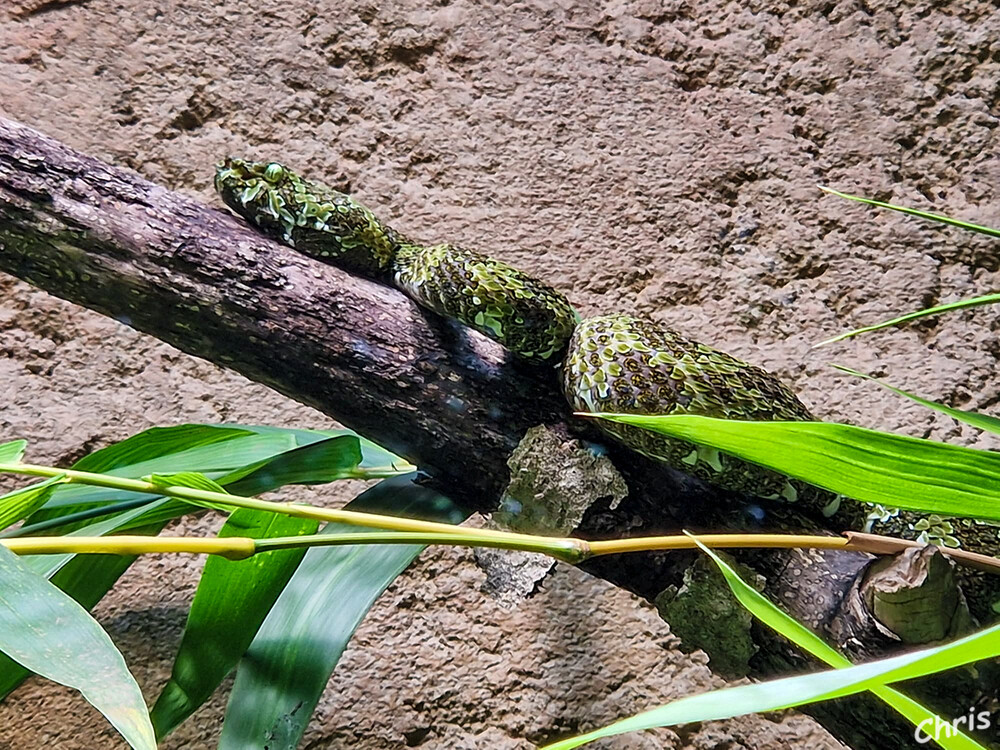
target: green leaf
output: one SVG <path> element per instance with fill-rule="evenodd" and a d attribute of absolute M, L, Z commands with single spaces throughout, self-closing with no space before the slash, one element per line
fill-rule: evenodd
<path fill-rule="evenodd" d="M 80 470 L 111 473 L 136 479 L 145 475 L 196 472 L 215 479 L 246 477 L 248 464 L 254 476 L 238 485 L 244 494 L 258 494 L 281 486 L 276 481 L 296 482 L 298 475 L 313 482 L 321 471 L 307 461 L 329 461 L 334 454 L 351 455 L 351 448 L 332 439 L 348 437 L 356 445 L 357 437 L 349 431 L 309 431 L 260 426 L 183 425 L 175 428 L 154 428 L 81 459 L 73 467 Z M 73 484 L 54 487 L 50 501 L 31 516 L 23 528 L 4 532 L 3 537 L 57 531 L 79 535 L 99 535 L 113 531 L 156 534 L 165 522 L 199 508 L 181 501 L 144 494 Z M 28 557 L 24 562 L 62 587 L 88 609 L 98 602 L 131 563 L 133 557 L 82 555 Z M 7 695 L 29 672 L 0 654 L 0 697 Z M 361 440 L 364 463 L 378 468 L 397 460 L 402 467 L 407 464 L 369 441 Z M 270 459 L 276 462 L 276 471 L 260 471 Z M 300 447 L 315 444 L 317 453 L 297 452 Z M 106 511 L 113 515 L 94 521 L 94 515 Z M 295 452 L 290 464 L 281 456 Z M 39 490 L 41 482 L 23 491 Z"/>
<path fill-rule="evenodd" d="M 262 435 L 270 434 L 276 432 L 293 435 L 299 446 L 304 446 L 330 438 L 349 436 L 355 437 L 359 440 L 363 457 L 360 465 L 361 469 L 368 469 L 389 466 L 396 466 L 401 473 L 411 473 L 415 468 L 403 459 L 364 437 L 359 436 L 351 430 L 346 429 L 328 430 L 304 430 L 258 425 L 228 424 L 223 426 L 239 428 Z"/>
<path fill-rule="evenodd" d="M 199 472 L 188 471 L 168 474 L 153 474 L 143 477 L 143 480 L 160 487 L 168 488 L 177 487 L 228 494 L 227 490 L 218 483 Z M 189 499 L 181 502 L 186 504 L 203 507 L 228 513 L 233 510 L 232 506 L 206 500 L 199 500 Z"/>
<path fill-rule="evenodd" d="M 825 192 L 843 198 L 877 207 L 891 210 L 975 232 L 984 234 L 994 237 L 1000 237 L 1000 230 L 966 222 L 948 217 L 944 215 L 936 214 L 882 202 L 837 191 L 824 186 L 817 186 Z"/>
<path fill-rule="evenodd" d="M 22 564 L 35 574 L 47 579 L 70 596 L 86 609 L 91 609 L 108 591 L 134 560 L 135 556 L 101 555 L 64 555 L 25 556 L 21 560 Z M 129 526 L 131 521 L 146 512 L 146 508 L 138 508 L 114 518 L 103 519 L 66 535 L 69 536 L 100 536 Z M 30 672 L 0 653 L 0 698 L 4 697 L 26 678 Z M 154 535 L 162 528 L 161 524 L 133 529 L 133 533 L 146 533 Z M 160 505 L 169 501 L 160 499 Z"/>
<path fill-rule="evenodd" d="M 46 580 L 31 572 L 7 548 L 0 548 L 0 650 L 25 667 L 44 677 L 79 690 L 88 701 L 97 708 L 134 748 L 156 750 L 156 741 L 141 692 L 119 652 L 105 632 L 81 606 Z"/>
<path fill-rule="evenodd" d="M 760 621 L 798 646 L 833 667 L 844 668 L 852 666 L 851 662 L 808 628 L 777 607 L 760 593 L 741 579 L 735 570 L 693 535 L 689 535 L 719 568 L 727 584 L 740 603 Z M 922 722 L 935 722 L 935 714 L 914 700 L 890 687 L 880 686 L 871 689 L 873 693 L 911 722 L 916 727 L 922 726 Z M 985 750 L 981 746 L 963 733 L 956 731 L 954 736 L 942 737 L 937 740 L 938 744 L 946 750 Z"/>
<path fill-rule="evenodd" d="M 813 345 L 816 348 L 865 333 L 903 324 L 910 321 L 925 317 L 962 309 L 1000 302 L 1000 294 L 990 294 L 933 307 L 913 312 L 882 322 L 843 333 Z"/>
<path fill-rule="evenodd" d="M 7 464 L 14 464 L 21 463 L 27 446 L 27 441 L 22 439 L 0 444 L 0 463 Z"/>
<path fill-rule="evenodd" d="M 73 469 L 95 473 L 113 473 L 116 469 L 143 464 L 149 461 L 177 454 L 189 454 L 197 449 L 215 445 L 218 450 L 198 452 L 203 463 L 208 455 L 223 456 L 227 449 L 217 444 L 239 438 L 244 438 L 254 435 L 250 430 L 212 425 L 186 424 L 169 427 L 154 427 L 87 455 L 72 465 Z M 169 471 L 165 466 L 160 471 Z"/>
<path fill-rule="evenodd" d="M 840 365 L 832 364 L 831 366 L 838 370 L 851 375 L 871 381 L 897 394 L 933 410 L 943 413 L 959 421 L 980 429 L 1000 435 L 1000 419 L 976 412 L 956 409 L 932 400 L 928 400 L 868 375 Z"/>
<path fill-rule="evenodd" d="M 210 478 L 215 479 L 253 463 L 269 458 L 296 447 L 294 437 L 276 432 L 263 435 L 252 434 L 173 453 L 127 465 L 118 466 L 106 472 L 119 476 L 138 479 L 154 473 L 165 474 L 190 471 L 202 473 Z M 57 489 L 48 503 L 30 519 L 32 523 L 67 514 L 89 509 L 97 505 L 112 504 L 130 500 L 151 499 L 148 494 L 74 484 L 70 484 Z M 90 470 L 79 468 L 79 462 L 72 467 L 78 470 Z"/>
<path fill-rule="evenodd" d="M 73 468 L 137 478 L 154 473 L 163 476 L 185 472 L 202 474 L 210 480 L 232 477 L 241 494 L 258 494 L 301 479 L 316 481 L 323 470 L 316 467 L 323 463 L 338 473 L 345 464 L 333 460 L 340 456 L 356 456 L 357 437 L 349 431 L 308 431 L 259 426 L 184 425 L 174 428 L 154 428 L 81 459 Z M 41 512 L 35 512 L 23 528 L 6 532 L 3 536 L 56 531 L 78 535 L 99 535 L 113 531 L 156 534 L 165 522 L 199 508 L 180 501 L 139 493 L 65 484 L 54 487 L 52 498 Z M 26 557 L 26 563 L 61 587 L 89 609 L 100 600 L 133 561 L 132 557 L 85 555 Z M 7 695 L 29 672 L 0 654 L 0 697 Z M 361 441 L 364 460 L 377 467 L 401 460 L 366 440 Z M 93 515 L 105 511 L 114 514 L 94 522 Z M 184 484 L 184 480 L 173 476 L 167 484 Z M 22 491 L 39 490 L 43 482 Z M 263 470 L 273 461 L 274 471 Z M 314 452 L 299 449 L 315 445 Z"/>
<path fill-rule="evenodd" d="M 890 683 L 913 679 L 1000 655 L 1000 624 L 949 644 L 855 666 L 714 691 L 681 699 L 588 733 L 548 745 L 542 750 L 569 750 L 598 739 L 628 732 L 695 722 L 723 719 L 751 713 L 778 710 L 845 696 L 872 689 Z M 979 747 L 971 741 L 958 747 L 972 748 Z"/>
<path fill-rule="evenodd" d="M 377 597 L 424 548 L 416 545 L 373 545 L 310 549 L 269 614 L 238 669 L 220 739 L 220 750 L 265 746 L 272 750 L 296 748 L 328 679 L 354 631 Z M 348 505 L 349 510 L 382 513 L 456 523 L 468 516 L 446 498 L 405 478 L 383 481 Z M 328 524 L 321 533 L 357 532 L 358 528 Z"/>
<path fill-rule="evenodd" d="M 151 717 L 159 739 L 168 734 L 205 702 L 242 656 L 305 553 L 305 549 L 263 553 L 237 562 L 214 556 L 207 559 L 189 614 L 170 680 L 164 688 L 152 710 Z M 291 536 L 314 533 L 319 524 L 315 521 L 294 518 L 266 512 L 237 509 L 219 532 L 219 537 L 240 536 L 259 539 L 280 536 Z"/>
<path fill-rule="evenodd" d="M 588 415 L 648 429 L 691 442 L 711 446 L 732 455 L 863 502 L 944 515 L 1000 520 L 1000 453 L 991 452 L 827 422 L 741 422 L 694 415 L 647 416 L 618 414 L 592 414 Z"/>
<path fill-rule="evenodd" d="M 56 486 L 65 481 L 65 475 L 60 475 L 36 484 L 13 491 L 0 497 L 0 529 L 5 528 L 27 516 L 46 502 L 51 495 Z"/>
<path fill-rule="evenodd" d="M 226 472 L 218 472 L 219 461 L 214 452 L 201 456 L 197 450 L 186 453 L 195 470 L 204 462 L 216 467 L 217 479 L 213 480 L 200 471 L 195 472 L 216 483 L 212 486 L 197 478 L 190 481 L 202 482 L 196 488 L 217 491 L 224 485 L 223 491 L 246 496 L 257 495 L 287 484 L 328 481 L 340 478 L 346 457 L 356 457 L 357 436 L 342 433 L 329 437 L 322 433 L 291 430 L 284 432 L 277 428 L 261 428 L 262 432 L 229 444 L 233 458 L 257 458 L 263 450 L 269 451 L 260 458 Z M 37 514 L 24 531 L 38 533 L 62 526 L 61 518 L 76 523 L 99 515 L 129 510 L 137 505 L 156 501 L 155 496 L 134 492 L 112 491 L 72 484 L 78 506 L 67 505 L 49 514 Z M 166 505 L 158 505 L 156 510 L 135 520 L 138 525 L 171 519 L 193 511 L 196 507 L 179 500 L 172 500 Z M 165 486 L 172 482 L 185 486 L 183 475 L 193 472 L 176 472 L 168 475 L 158 474 Z M 303 447 L 274 452 L 274 448 L 286 446 L 289 439 L 315 441 Z M 227 512 L 232 508 L 220 504 L 204 503 L 201 507 L 209 507 Z M 90 498 L 110 498 L 107 502 L 96 505 Z M 0 536 L 20 536 L 22 532 L 6 532 Z M 177 479 L 165 480 L 164 475 Z M 274 443 L 277 436 L 280 446 Z M 49 503 L 49 508 L 59 504 Z M 329 470 L 321 469 L 324 464 Z"/>
<path fill-rule="evenodd" d="M 355 476 L 355 472 L 362 460 L 362 451 L 358 438 L 353 435 L 341 435 L 333 437 L 324 438 L 308 445 L 285 452 L 275 457 L 247 467 L 221 479 L 234 494 L 255 495 L 265 491 L 262 487 L 270 488 L 292 484 L 320 484 Z"/>
<path fill-rule="evenodd" d="M 227 490 L 216 482 L 210 479 L 202 473 L 194 471 L 185 471 L 166 474 L 150 474 L 142 479 L 160 487 L 180 487 L 227 494 Z"/>

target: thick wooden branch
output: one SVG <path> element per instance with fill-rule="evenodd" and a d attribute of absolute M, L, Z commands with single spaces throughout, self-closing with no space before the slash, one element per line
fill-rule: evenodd
<path fill-rule="evenodd" d="M 196 356 L 218 363 L 328 414 L 422 467 L 451 495 L 478 510 L 493 509 L 510 476 L 506 461 L 528 428 L 544 423 L 560 434 L 598 438 L 572 419 L 551 370 L 512 363 L 498 346 L 421 310 L 397 291 L 322 264 L 265 239 L 233 217 L 79 153 L 19 124 L 0 119 L 0 269 L 62 298 L 108 315 Z M 613 510 L 595 504 L 585 518 L 580 532 L 596 536 L 719 527 L 741 517 L 735 500 L 612 445 L 611 456 L 628 483 L 629 496 Z M 871 614 L 848 596 L 870 560 L 854 553 L 758 552 L 744 558 L 766 577 L 767 593 L 820 632 L 845 634 L 841 645 L 851 652 L 850 635 L 873 631 Z M 912 748 L 913 730 L 874 699 L 861 697 L 811 709 L 836 735 L 855 748 Z M 628 556 L 591 563 L 588 570 L 650 599 L 680 580 L 690 558 L 675 553 Z M 920 692 L 947 718 L 964 715 L 985 692 L 970 672 L 962 690 L 954 682 L 927 681 Z M 750 664 L 757 677 L 808 663 L 779 640 L 757 632 L 759 651 Z"/>

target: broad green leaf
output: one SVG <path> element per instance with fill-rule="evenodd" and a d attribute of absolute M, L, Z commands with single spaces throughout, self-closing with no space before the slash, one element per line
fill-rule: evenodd
<path fill-rule="evenodd" d="M 245 474 L 234 473 L 219 480 L 228 485 L 230 492 L 243 495 L 258 494 L 263 491 L 259 487 L 274 487 L 292 484 L 320 484 L 355 476 L 355 472 L 362 460 L 362 453 L 358 438 L 352 435 L 341 435 L 322 439 L 312 443 L 283 453 L 271 459 L 249 466 Z"/>
<path fill-rule="evenodd" d="M 984 234 L 994 237 L 1000 237 L 1000 230 L 955 219 L 942 215 L 899 206 L 875 200 L 840 192 L 824 186 L 817 186 L 825 192 L 843 198 L 877 207 L 891 210 L 975 232 Z"/>
<path fill-rule="evenodd" d="M 349 431 L 313 431 L 242 425 L 217 426 L 209 425 L 185 425 L 178 428 L 162 428 L 179 431 L 175 437 L 180 437 L 190 430 L 205 443 L 185 450 L 182 443 L 158 439 L 154 444 L 157 449 L 174 448 L 173 452 L 149 459 L 139 450 L 131 450 L 126 455 L 141 458 L 138 464 L 119 463 L 107 473 L 131 478 L 179 472 L 198 472 L 223 485 L 228 485 L 255 471 L 262 472 L 250 484 L 228 489 L 235 494 L 257 494 L 288 483 L 304 483 L 322 481 L 324 474 L 332 480 L 342 478 L 343 464 L 339 462 L 329 474 L 314 466 L 310 476 L 304 476 L 306 460 L 330 460 L 335 452 L 342 456 L 349 455 L 345 443 L 337 443 L 336 452 L 330 438 L 359 439 Z M 59 488 L 45 507 L 30 520 L 34 524 L 60 515 L 90 511 L 95 505 L 140 502 L 144 496 L 140 493 L 106 489 L 74 484 Z M 362 468 L 388 465 L 394 460 L 405 468 L 406 462 L 362 439 Z M 262 471 L 269 461 L 278 461 L 275 468 L 280 474 L 299 475 L 300 480 L 290 479 L 276 483 Z M 307 451 L 296 453 L 297 449 L 319 443 L 315 454 Z M 73 469 L 94 471 L 95 467 L 76 463 Z M 226 438 L 211 440 L 216 431 Z M 123 442 L 135 441 L 147 433 L 140 434 Z M 286 468 L 288 461 L 297 464 L 297 468 Z M 261 486 L 267 489 L 247 490 L 252 486 Z M 294 454 L 289 459 L 283 454 Z"/>
<path fill-rule="evenodd" d="M 0 444 L 0 463 L 7 464 L 16 464 L 22 461 L 27 445 L 27 440 L 22 439 Z"/>
<path fill-rule="evenodd" d="M 260 629 L 238 670 L 226 713 L 219 749 L 228 750 L 265 746 L 272 750 L 296 747 L 333 670 L 354 631 L 375 600 L 424 548 L 416 545 L 373 545 L 318 548 L 309 550 Z M 457 523 L 467 516 L 446 498 L 403 477 L 380 482 L 347 506 L 350 510 L 381 513 Z M 329 523 L 321 533 L 341 533 L 360 529 Z"/>
<path fill-rule="evenodd" d="M 89 611 L 94 607 L 135 560 L 135 556 L 109 555 L 77 555 L 60 566 L 49 579 L 55 586 L 67 593 L 82 606 Z M 4 698 L 32 673 L 0 652 L 0 699 Z M 159 532 L 161 526 L 155 526 L 148 529 L 139 530 L 133 533 L 146 533 L 153 535 Z M 33 561 L 40 558 L 21 558 L 26 562 Z"/>
<path fill-rule="evenodd" d="M 692 535 L 699 548 L 709 556 L 719 568 L 727 584 L 742 606 L 763 623 L 809 653 L 833 667 L 844 668 L 852 666 L 851 662 L 808 628 L 777 607 L 759 592 L 741 579 L 737 572 L 722 559 Z M 917 728 L 924 722 L 935 722 L 935 714 L 909 697 L 887 686 L 872 688 L 873 693 L 911 722 Z M 981 746 L 963 733 L 956 731 L 953 736 L 941 737 L 937 743 L 946 750 L 985 750 Z"/>
<path fill-rule="evenodd" d="M 357 455 L 335 440 L 346 437 L 356 445 L 356 436 L 348 431 L 309 431 L 260 426 L 183 425 L 175 428 L 154 428 L 83 458 L 73 466 L 78 470 L 105 472 L 135 478 L 154 473 L 164 474 L 192 471 L 226 481 L 226 476 L 245 477 L 237 486 L 241 494 L 259 494 L 279 487 L 281 482 L 320 481 L 319 462 L 330 462 L 335 448 L 338 455 Z M 35 513 L 21 529 L 7 531 L 2 536 L 58 532 L 79 535 L 99 535 L 113 531 L 156 534 L 166 521 L 200 509 L 182 501 L 145 494 L 78 485 L 60 485 L 53 490 L 54 498 L 42 512 Z M 26 558 L 26 563 L 61 587 L 88 608 L 94 606 L 135 558 L 91 555 L 63 555 Z M 0 654 L 0 697 L 7 694 L 29 673 Z M 361 440 L 365 462 L 376 468 L 401 460 L 368 441 Z M 330 463 L 332 473 L 340 473 L 343 463 Z M 315 444 L 315 454 L 298 448 Z M 274 461 L 275 471 L 265 471 L 268 461 Z M 95 521 L 95 514 L 112 513 Z M 290 462 L 283 457 L 285 453 L 293 453 Z M 40 483 L 24 491 L 39 489 Z M 247 465 L 254 476 L 247 477 Z"/>
<path fill-rule="evenodd" d="M 239 438 L 244 438 L 254 434 L 248 430 L 214 425 L 186 424 L 170 427 L 154 427 L 89 454 L 75 463 L 72 468 L 93 473 L 113 473 L 115 469 L 131 466 L 177 454 L 188 454 L 197 449 L 220 443 Z M 206 452 L 201 452 L 201 461 L 205 460 Z M 207 455 L 222 455 L 215 450 Z M 166 467 L 159 471 L 170 471 Z"/>
<path fill-rule="evenodd" d="M 152 709 L 151 716 L 158 738 L 167 735 L 206 701 L 229 672 L 234 668 L 305 553 L 304 549 L 259 554 L 242 561 L 229 561 L 221 557 L 211 556 L 207 560 L 190 609 L 183 637 L 173 667 L 172 675 Z M 219 532 L 219 537 L 238 536 L 260 538 L 313 534 L 319 524 L 315 521 L 244 509 L 236 509 Z"/>
<path fill-rule="evenodd" d="M 691 442 L 711 446 L 732 455 L 863 502 L 948 516 L 960 516 L 1000 521 L 1000 454 L 841 424 L 822 422 L 740 422 L 693 415 L 645 416 L 621 414 L 592 414 L 588 415 L 648 429 Z"/>
<path fill-rule="evenodd" d="M 932 400 L 928 400 L 868 375 L 840 365 L 832 364 L 831 366 L 838 370 L 851 375 L 871 381 L 897 394 L 933 410 L 943 413 L 959 421 L 980 429 L 1000 435 L 1000 418 L 993 417 L 976 412 L 956 409 Z"/>
<path fill-rule="evenodd" d="M 135 749 L 156 750 L 156 741 L 142 694 L 120 653 L 105 632 L 80 605 L 43 578 L 33 573 L 9 550 L 0 547 L 0 650 L 25 667 L 46 678 L 79 690 L 88 701 L 97 708 Z"/>
<path fill-rule="evenodd" d="M 361 469 L 389 466 L 397 466 L 401 472 L 409 473 L 415 468 L 403 459 L 369 440 L 348 429 L 326 430 L 304 430 L 258 425 L 228 424 L 223 426 L 239 428 L 263 435 L 270 434 L 277 431 L 293 435 L 300 446 L 309 445 L 318 441 L 330 438 L 349 436 L 358 438 L 362 453 Z"/>
<path fill-rule="evenodd" d="M 46 578 L 89 611 L 108 591 L 134 560 L 134 556 L 102 555 L 80 555 L 67 554 L 28 556 L 21 558 L 22 564 L 37 575 Z M 104 519 L 70 533 L 66 536 L 100 536 L 127 527 L 137 517 L 146 512 L 146 508 L 138 508 L 114 518 Z M 0 652 L 0 700 L 8 694 L 31 673 Z M 162 527 L 162 523 L 133 529 L 132 533 L 157 534 Z M 169 501 L 160 499 L 160 505 Z"/>
<path fill-rule="evenodd" d="M 142 478 L 159 487 L 180 487 L 227 494 L 227 490 L 219 484 L 202 473 L 194 471 L 185 471 L 166 474 L 154 473 Z"/>
<path fill-rule="evenodd" d="M 60 475 L 48 479 L 42 482 L 10 492 L 0 498 L 0 529 L 3 529 L 29 515 L 46 502 L 57 485 L 61 484 L 65 479 L 65 475 Z"/>
<path fill-rule="evenodd" d="M 214 481 L 200 472 L 183 472 L 166 475 L 149 475 L 162 477 L 157 481 L 166 486 L 172 483 L 189 487 L 182 475 L 199 474 L 207 480 L 190 479 L 199 483 L 196 488 L 248 496 L 261 494 L 287 484 L 301 484 L 342 479 L 345 464 L 356 458 L 357 436 L 344 434 L 328 437 L 324 434 L 290 430 L 296 440 L 310 439 L 315 441 L 302 447 L 277 452 L 218 476 Z M 84 502 L 80 509 L 69 513 L 70 507 L 61 509 L 57 516 L 37 520 L 23 531 L 34 533 L 48 532 L 63 525 L 88 520 L 96 515 L 119 512 L 156 500 L 155 496 L 131 492 L 105 491 L 97 488 L 75 485 L 81 495 L 98 497 L 103 492 L 120 499 L 100 507 Z M 138 525 L 171 519 L 204 507 L 228 511 L 232 509 L 222 504 L 203 503 L 197 507 L 179 500 L 172 500 L 166 505 L 158 505 L 156 510 L 134 521 Z M 272 436 L 282 433 L 278 428 L 269 428 L 260 435 L 273 446 Z M 0 537 L 23 535 L 15 532 L 0 534 Z M 254 433 L 255 451 L 260 445 L 258 436 Z M 234 449 L 246 444 L 233 443 Z"/>
<path fill-rule="evenodd" d="M 903 324 L 913 320 L 952 311 L 990 304 L 1000 303 L 1000 294 L 991 294 L 984 296 L 958 301 L 913 312 L 882 322 L 843 333 L 815 344 L 812 348 L 817 348 L 825 345 L 843 340 L 865 333 Z"/>
<path fill-rule="evenodd" d="M 855 666 L 714 691 L 681 699 L 585 734 L 548 745 L 542 750 L 569 750 L 601 738 L 658 727 L 730 718 L 745 714 L 784 709 L 862 692 L 890 683 L 913 679 L 1000 655 L 1000 624 L 946 645 L 907 653 L 903 655 Z M 974 743 L 963 747 L 975 748 Z"/>
<path fill-rule="evenodd" d="M 185 471 L 199 472 L 214 479 L 256 462 L 269 458 L 296 447 L 293 436 L 276 433 L 264 435 L 253 434 L 217 442 L 124 466 L 119 466 L 105 473 L 136 479 L 155 473 L 166 474 Z M 66 514 L 88 509 L 96 505 L 116 503 L 143 498 L 148 500 L 151 496 L 141 493 L 73 484 L 57 488 L 49 502 L 29 520 L 35 522 Z M 72 468 L 82 470 L 77 463 Z"/>

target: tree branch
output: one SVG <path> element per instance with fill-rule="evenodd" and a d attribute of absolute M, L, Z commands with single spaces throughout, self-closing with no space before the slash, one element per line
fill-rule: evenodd
<path fill-rule="evenodd" d="M 234 218 L 75 151 L 24 126 L 0 118 L 0 269 L 55 295 L 117 319 L 193 355 L 215 362 L 320 410 L 422 467 L 448 494 L 477 510 L 492 510 L 509 480 L 507 460 L 529 427 L 543 423 L 568 440 L 572 435 L 601 440 L 571 417 L 552 370 L 511 362 L 497 345 L 421 310 L 396 290 L 348 274 L 269 241 Z M 579 532 L 593 537 L 747 525 L 739 510 L 746 500 L 721 493 L 616 446 L 608 447 L 628 486 L 628 496 L 614 508 L 598 501 L 585 515 Z M 794 615 L 830 637 L 832 622 L 838 635 L 875 631 L 873 615 L 848 596 L 870 560 L 856 553 L 761 551 L 742 556 L 766 578 L 766 592 Z M 855 748 L 912 748 L 913 730 L 873 698 L 861 697 L 811 708 L 829 729 Z M 586 569 L 649 599 L 681 581 L 691 556 L 661 553 L 596 560 Z M 970 670 L 959 690 L 954 679 L 925 681 L 919 693 L 947 718 L 964 716 L 985 691 Z M 755 631 L 759 651 L 749 664 L 757 677 L 809 663 L 778 639 Z M 839 644 L 851 652 L 850 637 Z M 807 529 L 816 522 L 800 519 Z"/>

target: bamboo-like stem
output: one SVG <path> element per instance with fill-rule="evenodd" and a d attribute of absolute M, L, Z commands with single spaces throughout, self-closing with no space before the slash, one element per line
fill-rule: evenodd
<path fill-rule="evenodd" d="M 430 535 L 454 535 L 457 529 L 454 525 L 398 517 L 323 508 L 294 503 L 278 503 L 224 493 L 179 486 L 163 486 L 146 481 L 103 474 L 22 463 L 8 464 L 0 463 L 0 471 L 40 477 L 64 476 L 67 482 L 170 497 L 198 504 L 206 503 L 278 513 L 290 516 L 362 527 Z M 567 538 L 549 538 L 544 550 L 540 549 L 540 537 L 488 529 L 462 528 L 462 533 L 471 540 L 475 539 L 483 546 L 495 546 L 489 543 L 520 544 L 524 547 L 510 546 L 505 548 L 544 551 L 556 558 L 571 563 L 580 562 L 586 555 L 586 543 L 582 540 Z"/>
<path fill-rule="evenodd" d="M 484 538 L 477 529 L 450 526 L 447 532 L 416 532 L 396 531 L 363 533 L 321 534 L 255 539 L 243 537 L 208 538 L 131 536 L 125 535 L 101 537 L 27 537 L 0 539 L 0 544 L 16 554 L 114 554 L 129 555 L 158 553 L 217 554 L 233 560 L 246 558 L 259 553 L 284 549 L 361 544 L 437 544 L 468 547 L 484 547 L 542 553 L 561 561 L 574 563 L 597 556 L 647 551 L 695 549 L 698 542 L 710 548 L 781 548 L 836 549 L 879 554 L 895 554 L 920 543 L 875 535 L 848 532 L 844 537 L 788 534 L 737 534 L 674 535 L 588 542 L 580 539 L 496 533 L 493 538 Z M 1000 575 L 1000 560 L 960 550 L 939 548 L 957 562 Z"/>
<path fill-rule="evenodd" d="M 178 486 L 166 487 L 142 480 L 22 463 L 0 464 L 0 471 L 40 477 L 60 476 L 67 482 L 172 497 L 198 504 L 205 503 L 270 512 L 386 531 L 378 533 L 308 535 L 260 540 L 236 537 L 217 539 L 134 536 L 83 537 L 24 537 L 0 539 L 0 543 L 18 554 L 94 553 L 105 554 L 182 553 L 222 555 L 231 559 L 241 559 L 263 551 L 301 547 L 352 544 L 443 544 L 539 552 L 573 565 L 596 556 L 658 550 L 696 548 L 692 535 L 652 536 L 590 542 L 572 537 L 550 537 L 474 528 L 381 515 L 328 509 L 293 503 L 277 503 L 242 496 Z M 721 548 L 792 548 L 835 549 L 880 555 L 897 553 L 921 543 L 849 531 L 843 536 L 768 534 L 709 534 L 696 537 L 705 546 Z M 956 562 L 1000 575 L 1000 560 L 984 555 L 942 547 L 938 548 Z"/>
<path fill-rule="evenodd" d="M 361 544 L 437 544 L 471 547 L 485 547 L 543 553 L 560 560 L 566 557 L 562 544 L 572 542 L 584 558 L 603 555 L 653 550 L 696 549 L 695 539 L 710 547 L 723 548 L 756 547 L 804 548 L 850 548 L 850 541 L 843 537 L 767 534 L 713 534 L 698 536 L 678 535 L 592 542 L 576 539 L 543 536 L 513 539 L 524 535 L 500 535 L 496 538 L 486 539 L 474 533 L 480 530 L 453 527 L 449 533 L 403 532 L 383 532 L 305 535 L 262 539 L 243 537 L 208 538 L 192 537 L 155 537 L 136 535 L 120 535 L 89 537 L 24 537 L 0 540 L 0 544 L 16 554 L 119 554 L 126 555 L 168 553 L 213 554 L 233 559 L 242 559 L 259 553 L 284 549 Z"/>
<path fill-rule="evenodd" d="M 43 537 L 25 537 L 0 540 L 0 544 L 18 555 L 41 554 L 106 554 L 129 555 L 168 553 L 209 554 L 222 556 L 230 559 L 244 559 L 257 553 L 256 540 L 246 537 L 203 538 L 199 537 L 157 537 L 137 535 L 115 535 L 103 537 L 79 537 L 65 536 Z"/>
<path fill-rule="evenodd" d="M 704 534 L 669 536 L 636 537 L 616 540 L 594 541 L 589 542 L 589 557 L 636 552 L 697 548 L 694 538 L 706 546 L 716 548 L 801 548 L 824 549 L 845 549 L 857 551 L 869 551 L 859 546 L 853 545 L 849 539 L 844 537 L 823 535 L 763 534 L 730 533 L 732 534 Z M 886 538 L 885 549 L 889 548 L 894 540 Z"/>

